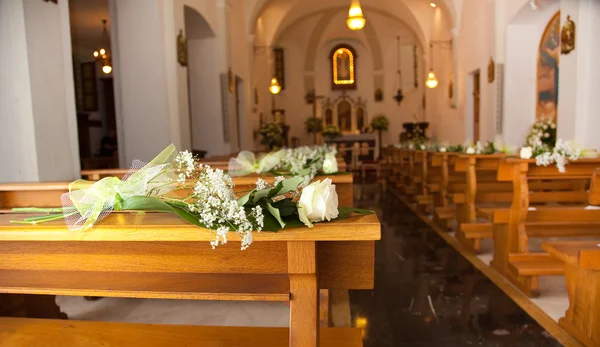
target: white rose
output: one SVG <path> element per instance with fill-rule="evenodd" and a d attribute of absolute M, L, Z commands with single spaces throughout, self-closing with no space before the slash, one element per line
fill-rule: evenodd
<path fill-rule="evenodd" d="M 466 151 L 466 154 L 475 154 L 476 150 L 475 152 L 475 148 L 471 147 L 468 147 Z"/>
<path fill-rule="evenodd" d="M 549 138 L 550 136 L 550 134 L 546 132 L 545 134 L 544 132 L 544 138 Z"/>
<path fill-rule="evenodd" d="M 530 159 L 532 156 L 533 155 L 533 151 L 531 147 L 522 147 L 520 151 L 520 157 L 523 159 Z"/>
<path fill-rule="evenodd" d="M 329 221 L 338 217 L 339 213 L 338 208 L 338 197 L 335 186 L 332 183 L 331 179 L 328 178 L 322 181 L 315 181 L 303 189 L 299 200 L 297 204 L 299 217 L 302 222 L 309 227 L 313 227 L 313 222 L 318 222 L 326 220 Z"/>
<path fill-rule="evenodd" d="M 425 145 L 421 145 L 420 148 L 420 149 L 424 151 L 425 149 L 426 151 L 426 146 Z"/>
<path fill-rule="evenodd" d="M 331 174 L 339 172 L 338 171 L 338 166 L 337 159 L 335 156 L 335 154 L 330 152 L 325 155 L 325 160 L 324 158 L 322 169 L 323 173 L 327 174 Z"/>
<path fill-rule="evenodd" d="M 441 147 L 440 149 L 439 147 L 439 152 L 445 153 L 447 151 L 446 147 Z"/>

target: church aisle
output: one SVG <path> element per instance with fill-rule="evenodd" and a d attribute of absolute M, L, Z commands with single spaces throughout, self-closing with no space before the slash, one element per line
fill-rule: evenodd
<path fill-rule="evenodd" d="M 444 241 L 404 204 L 371 180 L 361 184 L 356 184 L 355 206 L 375 209 L 382 223 L 382 240 L 376 244 L 375 277 L 375 289 L 371 291 L 351 291 L 350 296 L 353 325 L 364 327 L 364 347 L 416 346 L 561 346 L 558 342 L 487 278 L 477 270 L 453 248 Z"/>

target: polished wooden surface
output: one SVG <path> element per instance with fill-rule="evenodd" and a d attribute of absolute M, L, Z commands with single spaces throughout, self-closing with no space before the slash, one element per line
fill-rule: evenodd
<path fill-rule="evenodd" d="M 325 223 L 316 223 L 314 228 L 300 227 L 274 232 L 254 233 L 254 244 L 247 251 L 240 251 L 240 238 L 231 232 L 227 244 L 213 250 L 206 241 L 214 239 L 214 232 L 191 225 L 176 216 L 165 213 L 130 213 L 114 212 L 88 231 L 69 231 L 62 220 L 40 225 L 11 224 L 9 219 L 20 219 L 26 215 L 12 214 L 0 214 L 0 292 L 8 293 L 184 299 L 290 301 L 290 346 L 318 346 L 319 306 L 319 289 L 367 289 L 373 287 L 374 253 L 374 241 L 380 238 L 380 226 L 376 215 L 357 215 L 344 220 Z"/>
<path fill-rule="evenodd" d="M 205 229 L 192 225 L 175 215 L 166 213 L 126 212 L 113 212 L 89 230 L 79 231 L 71 231 L 66 226 L 64 220 L 60 220 L 34 225 L 28 225 L 11 223 L 10 220 L 20 220 L 29 215 L 17 214 L 0 214 L 0 241 L 144 241 L 148 242 L 165 241 L 210 241 L 214 239 L 215 235 L 213 231 Z M 313 228 L 302 227 L 281 230 L 277 232 L 268 232 L 254 233 L 253 237 L 255 242 L 269 241 L 299 241 L 303 240 L 324 241 L 378 240 L 380 236 L 380 227 L 378 219 L 374 213 L 370 215 L 355 215 L 343 220 L 339 220 L 323 223 L 315 223 Z M 236 233 L 230 232 L 227 237 L 231 241 L 240 241 L 241 239 Z"/>
<path fill-rule="evenodd" d="M 543 244 L 543 248 L 550 254 L 565 263 L 567 289 L 569 297 L 569 307 L 565 313 L 565 317 L 560 319 L 559 323 L 563 328 L 571 333 L 588 346 L 600 346 L 600 239 L 595 241 L 573 242 L 548 242 Z"/>
<path fill-rule="evenodd" d="M 121 323 L 49 320 L 41 320 L 10 318 L 0 318 L 0 345 L 4 347 L 127 347 L 135 346 L 154 347 L 175 347 L 191 346 L 214 347 L 274 347 L 291 346 L 288 342 L 289 330 L 285 328 L 231 327 L 215 327 Z M 320 328 L 320 346 L 345 347 L 362 347 L 361 329 L 351 328 Z"/>
<path fill-rule="evenodd" d="M 69 182 L 45 182 L 39 183 L 0 183 L 0 212 L 9 212 L 11 208 L 24 207 L 58 207 L 62 206 L 61 199 L 61 195 L 68 192 Z M 353 202 L 353 175 L 346 173 L 340 173 L 335 175 L 325 176 L 316 176 L 314 180 L 323 180 L 329 177 L 336 186 L 340 206 L 352 206 Z M 259 177 L 270 183 L 274 182 L 275 176 L 268 174 L 266 175 L 251 175 L 233 178 L 234 185 L 234 192 L 240 196 L 256 187 L 256 182 Z M 177 193 L 184 193 L 181 190 Z"/>

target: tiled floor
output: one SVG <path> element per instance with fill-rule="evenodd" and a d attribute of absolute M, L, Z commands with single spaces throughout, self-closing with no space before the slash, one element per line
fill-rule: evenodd
<path fill-rule="evenodd" d="M 375 209 L 382 223 L 382 239 L 376 246 L 375 290 L 369 291 L 351 291 L 350 296 L 353 325 L 364 327 L 365 347 L 428 346 L 561 346 L 504 294 L 441 239 L 409 209 L 391 195 L 382 191 L 376 182 L 355 186 L 356 206 Z M 125 299 L 107 298 L 94 302 L 88 302 L 76 297 L 59 297 L 57 301 L 63 310 L 73 319 L 140 322 L 151 323 L 249 326 L 287 326 L 289 310 L 285 304 L 252 302 L 223 302 Z"/>
<path fill-rule="evenodd" d="M 356 195 L 358 207 L 375 209 L 382 223 L 382 239 L 376 246 L 375 290 L 371 291 L 354 291 L 350 293 L 353 324 L 365 327 L 365 347 L 410 346 L 561 346 L 549 334 L 515 304 L 507 296 L 444 241 L 440 238 L 408 208 L 390 194 L 384 192 L 375 184 L 357 185 Z"/>

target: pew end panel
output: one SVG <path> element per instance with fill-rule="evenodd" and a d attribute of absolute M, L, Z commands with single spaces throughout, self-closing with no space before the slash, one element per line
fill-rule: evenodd
<path fill-rule="evenodd" d="M 569 306 L 564 317 L 559 320 L 559 324 L 566 330 L 587 346 L 600 346 L 600 239 L 591 241 L 581 241 L 547 242 L 543 244 L 543 249 L 565 265 L 567 289 L 569 300 Z"/>

